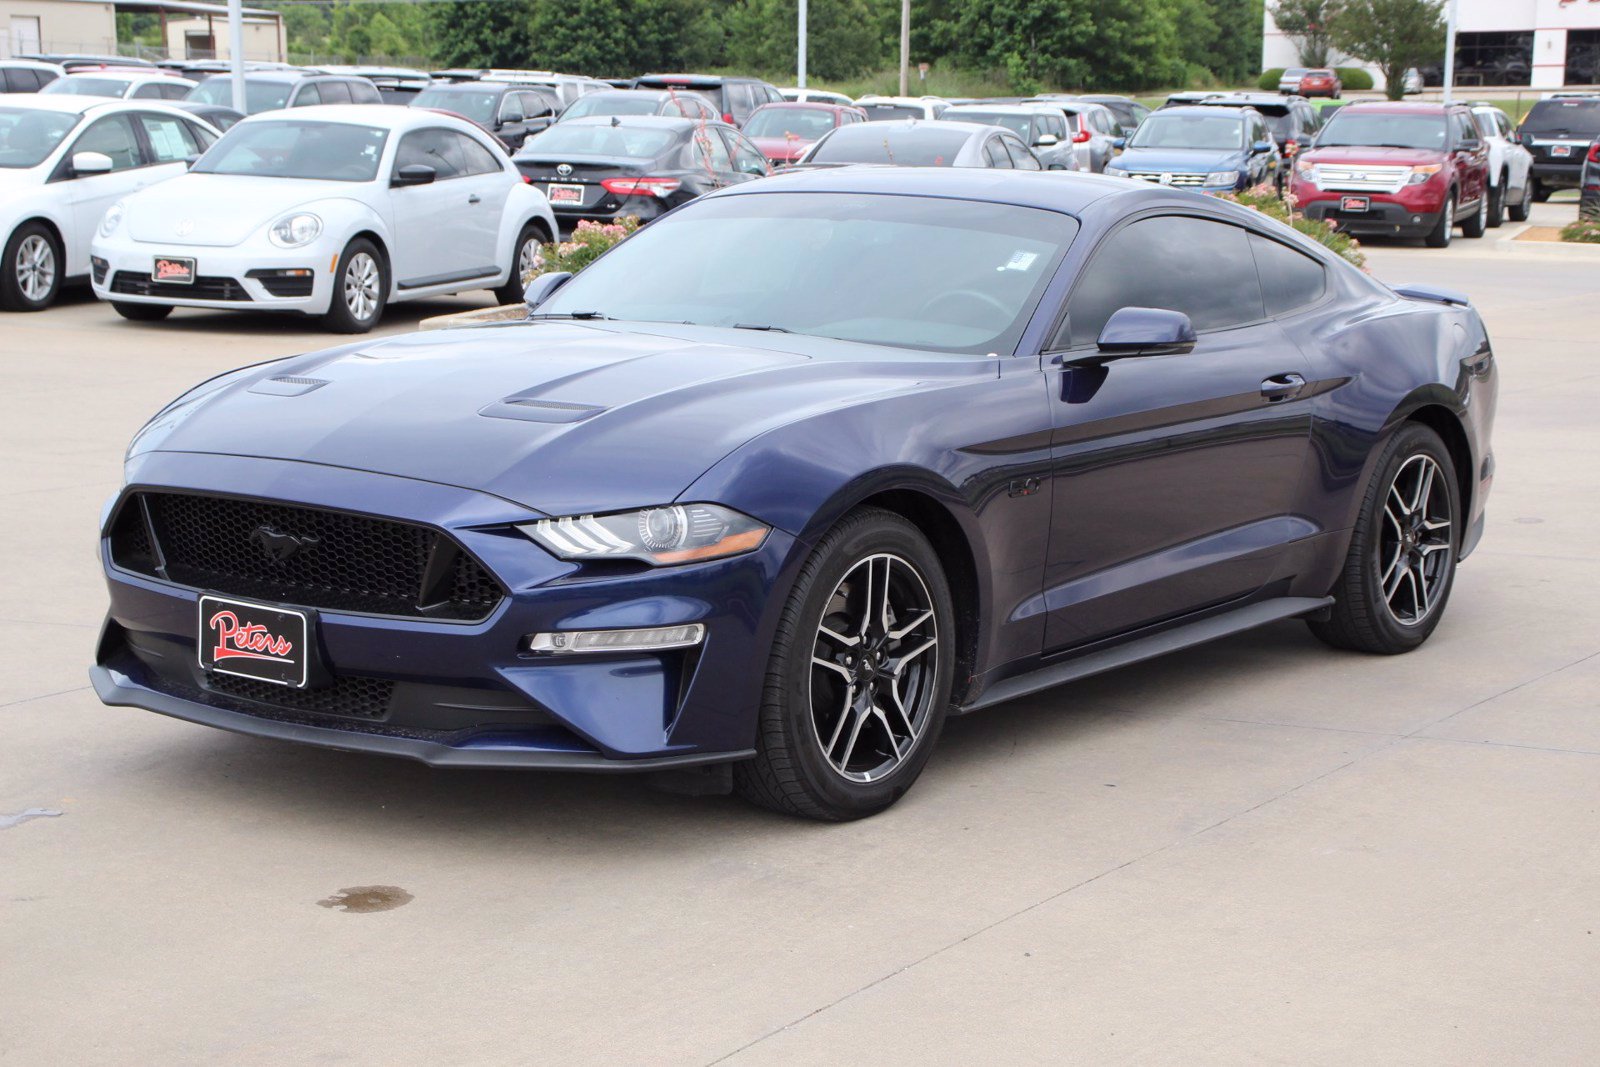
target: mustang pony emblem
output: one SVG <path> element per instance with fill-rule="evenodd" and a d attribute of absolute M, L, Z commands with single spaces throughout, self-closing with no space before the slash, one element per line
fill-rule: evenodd
<path fill-rule="evenodd" d="M 320 538 L 314 535 L 297 535 L 280 531 L 270 526 L 263 525 L 255 529 L 251 537 L 273 562 L 282 562 L 305 550 L 320 544 Z"/>

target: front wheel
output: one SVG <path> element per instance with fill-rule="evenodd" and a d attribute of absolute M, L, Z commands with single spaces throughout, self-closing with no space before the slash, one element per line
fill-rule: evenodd
<path fill-rule="evenodd" d="M 1436 248 L 1445 248 L 1449 246 L 1452 240 L 1455 221 L 1455 200 L 1453 195 L 1448 197 L 1441 211 L 1440 216 L 1435 226 L 1424 239 L 1426 246 Z"/>
<path fill-rule="evenodd" d="M 386 267 L 380 252 L 369 240 L 358 238 L 347 245 L 338 262 L 334 276 L 334 286 L 329 309 L 323 317 L 323 325 L 332 332 L 356 334 L 370 331 L 381 318 L 387 300 L 388 282 Z"/>
<path fill-rule="evenodd" d="M 1437 433 L 1422 424 L 1408 423 L 1395 433 L 1381 455 L 1354 528 L 1344 568 L 1332 592 L 1336 599 L 1329 619 L 1308 622 L 1315 636 L 1334 647 L 1383 654 L 1405 653 L 1423 644 L 1441 619 L 1453 584 L 1461 516 L 1460 491 L 1452 457 Z"/>
<path fill-rule="evenodd" d="M 1503 225 L 1505 213 L 1505 200 L 1507 176 L 1502 174 L 1497 185 L 1489 189 L 1489 201 L 1487 221 L 1488 228 L 1496 228 Z"/>
<path fill-rule="evenodd" d="M 38 311 L 50 306 L 58 295 L 64 271 L 64 257 L 54 234 L 45 226 L 35 221 L 18 227 L 5 244 L 3 259 L 3 272 L 0 276 L 0 307 L 13 311 Z"/>
<path fill-rule="evenodd" d="M 926 764 L 943 725 L 951 692 L 956 643 L 951 593 L 935 551 L 918 529 L 894 513 L 869 507 L 853 513 L 822 538 L 800 573 L 779 621 L 759 715 L 755 758 L 734 767 L 735 789 L 749 801 L 777 811 L 820 820 L 844 821 L 874 814 L 890 806 L 909 789 Z"/>
<path fill-rule="evenodd" d="M 1515 222 L 1526 222 L 1530 216 L 1534 193 L 1533 179 L 1531 177 L 1524 183 L 1522 195 L 1518 203 L 1509 206 L 1508 211 L 1509 218 Z"/>

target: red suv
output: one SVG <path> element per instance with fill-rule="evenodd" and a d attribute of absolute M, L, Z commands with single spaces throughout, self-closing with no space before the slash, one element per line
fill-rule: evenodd
<path fill-rule="evenodd" d="M 1339 108 L 1318 133 L 1311 149 L 1297 155 L 1290 191 L 1307 217 L 1333 220 L 1350 233 L 1422 237 L 1430 247 L 1446 247 L 1457 224 L 1470 239 L 1483 236 L 1488 220 L 1488 150 L 1467 107 L 1422 103 L 1356 103 Z"/>

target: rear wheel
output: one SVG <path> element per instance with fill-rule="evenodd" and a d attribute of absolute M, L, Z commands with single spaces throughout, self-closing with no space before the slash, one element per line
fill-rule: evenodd
<path fill-rule="evenodd" d="M 754 759 L 734 766 L 735 789 L 748 800 L 777 811 L 821 820 L 842 821 L 874 814 L 888 807 L 907 791 L 925 766 L 942 728 L 950 696 L 954 664 L 954 615 L 949 587 L 932 547 L 916 527 L 890 512 L 867 508 L 851 514 L 821 540 L 797 579 L 781 617 L 766 678 Z"/>
<path fill-rule="evenodd" d="M 170 305 L 147 304 L 112 301 L 111 305 L 114 311 L 120 316 L 131 321 L 159 321 L 165 319 L 173 309 Z"/>
<path fill-rule="evenodd" d="M 1456 203 L 1453 193 L 1447 199 L 1441 211 L 1440 216 L 1433 230 L 1429 232 L 1425 238 L 1425 242 L 1428 247 L 1439 248 L 1448 247 L 1452 240 L 1455 221 L 1455 211 Z"/>
<path fill-rule="evenodd" d="M 1548 201 L 1553 191 L 1542 182 L 1536 178 L 1531 180 L 1532 188 L 1532 199 L 1536 202 L 1542 203 Z"/>
<path fill-rule="evenodd" d="M 1533 179 L 1529 178 L 1525 183 L 1519 201 L 1508 207 L 1508 213 L 1511 220 L 1515 222 L 1526 222 L 1529 217 L 1534 196 Z"/>
<path fill-rule="evenodd" d="M 1487 190 L 1479 197 L 1478 205 L 1473 214 L 1461 223 L 1463 235 L 1471 240 L 1484 237 L 1488 223 L 1489 211 L 1489 196 Z"/>
<path fill-rule="evenodd" d="M 64 256 L 54 235 L 46 226 L 32 221 L 16 228 L 5 245 L 0 276 L 0 307 L 14 311 L 37 311 L 48 307 L 58 295 L 64 271 Z"/>
<path fill-rule="evenodd" d="M 498 304 L 504 306 L 523 302 L 526 285 L 524 280 L 533 267 L 540 245 L 549 240 L 541 226 L 529 222 L 521 230 L 513 246 L 512 269 L 508 282 L 493 291 Z"/>
<path fill-rule="evenodd" d="M 1332 592 L 1336 599 L 1329 619 L 1308 623 L 1315 635 L 1334 647 L 1384 654 L 1406 653 L 1422 644 L 1437 625 L 1445 609 L 1455 573 L 1460 517 L 1459 485 L 1450 453 L 1434 430 L 1415 422 L 1404 425 L 1384 448 L 1355 526 L 1343 571 Z"/>
<path fill-rule="evenodd" d="M 334 277 L 334 288 L 329 308 L 322 321 L 327 329 L 340 333 L 364 333 L 370 331 L 381 318 L 386 303 L 388 286 L 387 269 L 380 252 L 369 240 L 359 238 L 352 241 L 341 254 Z"/>
<path fill-rule="evenodd" d="M 1505 197 L 1508 177 L 1503 173 L 1499 178 L 1498 184 L 1492 187 L 1489 191 L 1487 226 L 1491 228 L 1498 228 L 1503 224 L 1505 212 Z"/>

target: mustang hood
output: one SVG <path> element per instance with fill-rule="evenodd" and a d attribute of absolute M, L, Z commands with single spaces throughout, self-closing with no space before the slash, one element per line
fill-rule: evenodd
<path fill-rule="evenodd" d="M 377 472 L 484 491 L 550 515 L 612 511 L 670 502 L 716 461 L 759 434 L 812 412 L 947 380 L 997 373 L 992 361 L 955 359 L 786 335 L 761 348 L 740 347 L 736 331 L 699 327 L 664 327 L 657 333 L 625 332 L 608 324 L 547 323 L 419 334 L 280 361 L 241 373 L 194 402 L 174 404 L 141 433 L 134 452 L 157 450 L 280 458 Z"/>
<path fill-rule="evenodd" d="M 208 247 L 234 247 L 287 212 L 319 200 L 350 196 L 355 183 L 285 179 L 270 181 L 244 176 L 189 173 L 149 187 L 128 200 L 124 224 L 135 241 Z"/>

